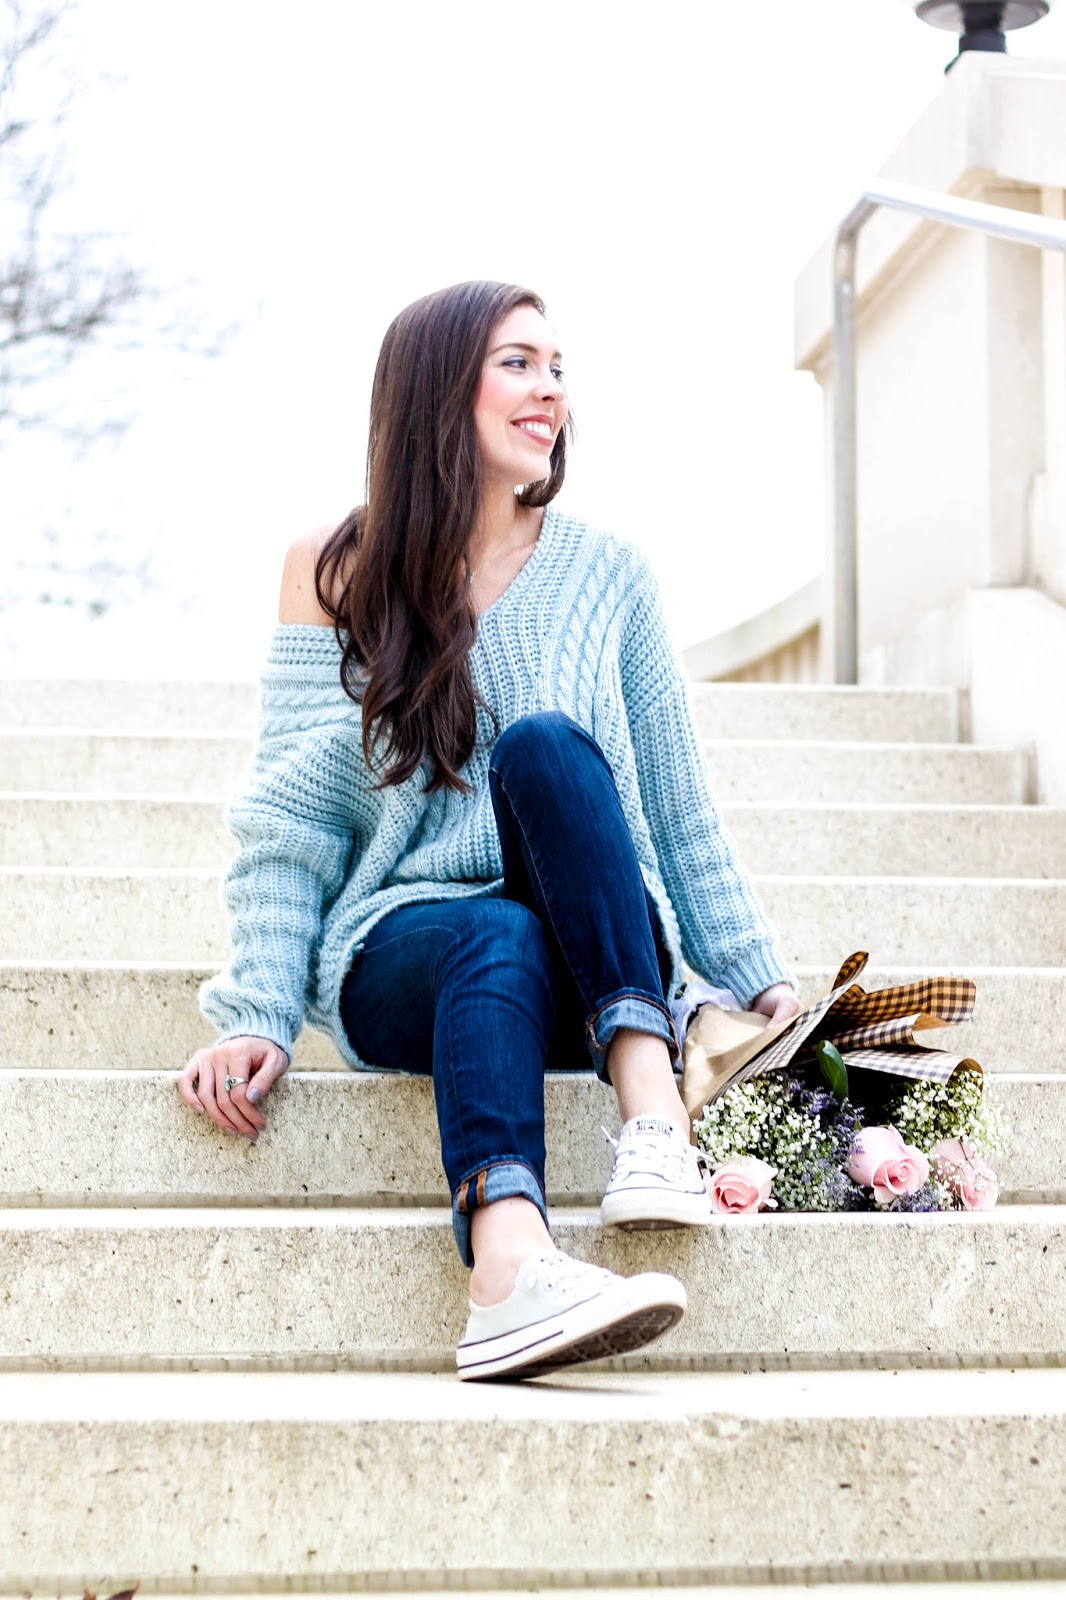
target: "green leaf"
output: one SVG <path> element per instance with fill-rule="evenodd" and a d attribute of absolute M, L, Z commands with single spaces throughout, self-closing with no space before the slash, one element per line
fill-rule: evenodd
<path fill-rule="evenodd" d="M 831 1042 L 825 1039 L 814 1046 L 814 1053 L 823 1076 L 831 1092 L 842 1102 L 847 1098 L 849 1089 L 847 1069 L 841 1054 Z"/>

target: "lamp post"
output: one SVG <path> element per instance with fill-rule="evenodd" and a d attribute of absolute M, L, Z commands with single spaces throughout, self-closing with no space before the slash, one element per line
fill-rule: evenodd
<path fill-rule="evenodd" d="M 944 68 L 947 73 L 963 53 L 971 50 L 1002 53 L 1007 51 L 1006 32 L 1029 25 L 1044 18 L 1048 13 L 1053 0 L 911 0 L 918 18 L 931 25 L 960 35 L 958 55 Z"/>

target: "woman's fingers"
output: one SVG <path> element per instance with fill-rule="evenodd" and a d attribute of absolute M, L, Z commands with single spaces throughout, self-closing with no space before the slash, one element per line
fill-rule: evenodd
<path fill-rule="evenodd" d="M 203 1052 L 197 1052 L 180 1074 L 177 1081 L 179 1092 L 187 1105 L 196 1112 L 201 1113 L 205 1112 L 205 1106 L 197 1095 L 196 1088 L 200 1071 L 200 1057 Z"/>
<path fill-rule="evenodd" d="M 787 984 L 777 984 L 764 991 L 752 1003 L 751 1009 L 768 1017 L 773 1024 L 785 1021 L 798 1014 L 802 1008 L 795 991 Z"/>
<path fill-rule="evenodd" d="M 230 1103 L 237 1113 L 254 1128 L 256 1135 L 266 1127 L 266 1119 L 248 1100 L 249 1088 L 247 1083 L 242 1083 L 234 1086 L 229 1092 Z"/>
<path fill-rule="evenodd" d="M 223 1131 L 236 1136 L 236 1131 L 219 1110 L 216 1097 L 216 1069 L 213 1059 L 214 1051 L 200 1052 L 200 1068 L 198 1086 L 198 1092 L 206 1113 Z"/>
<path fill-rule="evenodd" d="M 259 1131 L 238 1102 L 237 1093 L 243 1094 L 252 1065 L 243 1053 L 237 1057 L 214 1061 L 214 1096 L 217 1113 L 215 1119 L 226 1133 L 232 1132 L 255 1137 Z M 229 1081 L 232 1077 L 243 1081 L 229 1088 Z"/>
<path fill-rule="evenodd" d="M 242 1134 L 254 1140 L 266 1124 L 266 1119 L 252 1102 L 261 1097 L 288 1065 L 287 1055 L 269 1040 L 235 1040 L 197 1052 L 178 1078 L 179 1093 L 192 1110 L 206 1114 L 228 1135 Z M 254 1076 L 255 1092 L 250 1101 L 249 1092 Z"/>
<path fill-rule="evenodd" d="M 275 1045 L 269 1044 L 259 1063 L 253 1070 L 252 1079 L 247 1088 L 247 1100 L 252 1103 L 259 1102 L 288 1067 L 288 1056 Z"/>

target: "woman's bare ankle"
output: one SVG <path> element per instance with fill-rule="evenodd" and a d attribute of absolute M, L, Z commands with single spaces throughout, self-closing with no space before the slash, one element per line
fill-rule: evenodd
<path fill-rule="evenodd" d="M 656 1036 L 624 1028 L 617 1030 L 608 1049 L 607 1070 L 618 1099 L 620 1115 L 624 1124 L 638 1116 L 654 1116 L 671 1123 L 679 1134 L 687 1140 L 690 1136 L 690 1121 L 676 1083 L 666 1043 Z"/>
<path fill-rule="evenodd" d="M 513 1290 L 519 1266 L 530 1256 L 554 1251 L 555 1247 L 539 1209 L 530 1201 L 520 1197 L 510 1197 L 475 1210 L 471 1218 L 471 1245 L 474 1261 L 469 1284 L 469 1297 L 476 1306 L 490 1306 L 506 1299 Z"/>

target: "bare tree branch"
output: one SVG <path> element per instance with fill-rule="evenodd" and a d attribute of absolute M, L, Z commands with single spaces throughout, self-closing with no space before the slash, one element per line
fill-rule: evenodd
<path fill-rule="evenodd" d="M 94 90 L 74 76 L 70 23 L 77 14 L 77 0 L 0 0 L 0 445 L 32 432 L 46 432 L 80 448 L 121 433 L 127 421 L 122 373 L 134 352 L 166 350 L 199 357 L 218 354 L 234 330 L 204 329 L 187 292 L 154 284 L 120 238 L 100 229 L 70 228 L 65 197 L 77 187 L 77 170 L 63 139 L 77 101 Z M 9 573 L 0 576 L 0 613 L 45 605 L 99 618 L 116 605 L 137 603 L 156 587 L 151 556 L 100 528 L 86 528 L 81 508 L 69 505 L 62 513 L 42 507 L 40 522 L 13 549 Z M 79 364 L 93 386 L 70 381 Z"/>
<path fill-rule="evenodd" d="M 203 334 L 190 316 L 166 311 L 166 293 L 150 284 L 143 269 L 126 259 L 114 238 L 102 232 L 65 232 L 58 226 L 56 201 L 73 182 L 60 130 L 79 91 L 62 72 L 63 25 L 75 11 L 73 0 L 0 0 L 0 233 L 6 231 L 13 243 L 0 251 L 0 429 L 50 427 L 69 433 L 70 426 L 48 385 L 63 377 L 82 354 L 93 347 L 116 353 L 153 346 L 206 356 L 219 352 L 232 330 Z M 52 87 L 50 102 L 43 111 L 24 106 L 26 85 L 32 82 L 39 92 L 43 78 Z M 94 436 L 97 422 L 75 431 L 83 437 Z M 14 226 L 1 228 L 8 217 Z"/>

